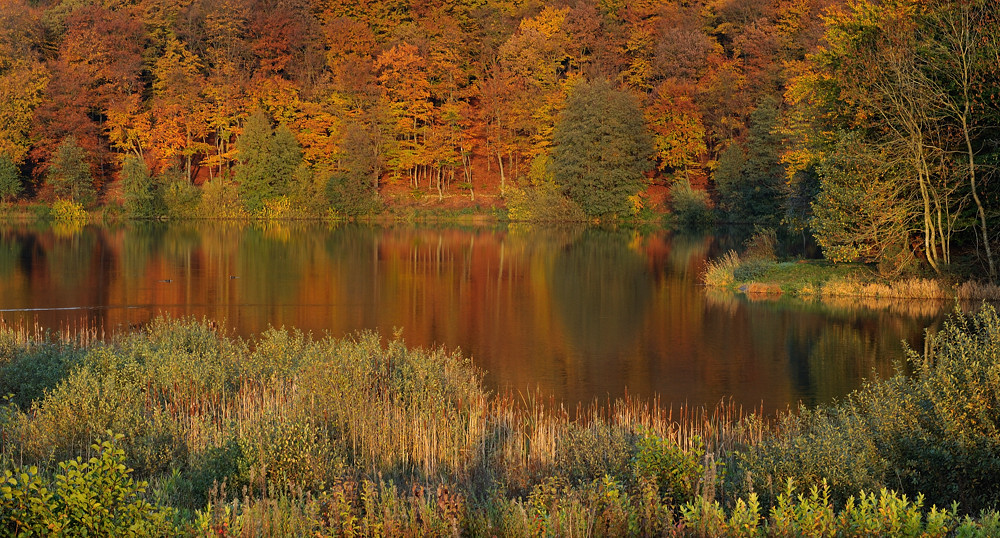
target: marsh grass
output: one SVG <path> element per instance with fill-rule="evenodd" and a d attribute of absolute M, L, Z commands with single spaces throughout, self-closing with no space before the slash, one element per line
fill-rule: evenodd
<path fill-rule="evenodd" d="M 702 282 L 708 287 L 723 288 L 732 286 L 736 281 L 734 273 L 741 265 L 740 257 L 736 252 L 731 250 L 718 259 L 708 261 L 701 278 Z"/>
<path fill-rule="evenodd" d="M 171 509 L 178 534 L 252 536 L 659 535 L 795 535 L 879 533 L 904 519 L 927 535 L 944 535 L 965 526 L 972 535 L 987 535 L 998 527 L 995 513 L 968 519 L 960 515 L 988 507 L 1000 474 L 983 451 L 996 451 L 997 365 L 1000 320 L 988 306 L 973 318 L 958 317 L 938 336 L 931 337 L 927 353 L 911 356 L 915 376 L 873 382 L 838 406 L 786 413 L 773 420 L 725 401 L 713 408 L 668 407 L 658 400 L 625 398 L 566 408 L 539 394 L 487 394 L 479 373 L 464 357 L 444 349 L 411 349 L 399 338 L 363 332 L 341 340 L 274 328 L 249 341 L 222 335 L 212 323 L 162 318 L 139 331 L 96 340 L 0 328 L 0 349 L 4 367 L 20 367 L 42 352 L 62 358 L 36 361 L 47 371 L 43 390 L 13 387 L 15 400 L 0 406 L 0 463 L 16 470 L 35 464 L 41 477 L 53 474 L 58 462 L 89 455 L 94 441 L 110 429 L 123 434 L 120 442 L 137 479 L 150 481 L 147 498 Z M 962 508 L 943 512 L 916 498 L 922 492 L 939 507 L 958 499 Z M 810 493 L 793 496 L 790 483 L 801 484 Z"/>

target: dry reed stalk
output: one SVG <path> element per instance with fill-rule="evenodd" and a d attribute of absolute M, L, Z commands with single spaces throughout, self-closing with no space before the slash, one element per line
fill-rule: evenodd
<path fill-rule="evenodd" d="M 1000 286 L 988 282 L 968 281 L 959 286 L 956 291 L 956 295 L 959 300 L 968 301 L 1000 301 Z"/>

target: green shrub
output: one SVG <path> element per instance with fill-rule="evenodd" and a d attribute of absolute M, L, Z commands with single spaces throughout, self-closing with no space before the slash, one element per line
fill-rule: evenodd
<path fill-rule="evenodd" d="M 6 155 L 0 155 L 0 202 L 9 202 L 18 196 L 23 190 L 21 173 L 17 165 Z"/>
<path fill-rule="evenodd" d="M 909 536 L 942 537 L 954 534 L 960 536 L 992 536 L 991 531 L 996 529 L 997 516 L 995 512 L 983 513 L 978 520 L 969 518 L 959 519 L 954 508 L 946 509 L 931 508 L 926 511 L 922 496 L 912 500 L 895 492 L 883 489 L 878 494 L 862 492 L 848 498 L 842 509 L 835 509 L 827 483 L 812 486 L 806 494 L 797 494 L 793 482 L 789 480 L 767 517 L 763 518 L 757 496 L 751 493 L 746 499 L 738 499 L 729 513 L 718 503 L 699 498 L 681 507 L 680 528 L 691 534 L 702 536 L 838 536 L 853 537 L 882 536 Z"/>
<path fill-rule="evenodd" d="M 160 185 L 159 189 L 162 194 L 162 199 L 165 206 L 166 213 L 170 218 L 179 219 L 193 218 L 197 216 L 202 192 L 195 186 L 188 182 L 184 174 L 176 169 L 168 169 L 158 179 Z"/>
<path fill-rule="evenodd" d="M 900 374 L 890 379 L 872 381 L 837 406 L 806 411 L 785 418 L 776 435 L 768 437 L 745 453 L 743 466 L 753 479 L 755 489 L 763 494 L 789 479 L 809 484 L 827 480 L 833 500 L 841 504 L 854 491 L 893 488 L 914 497 L 922 493 L 933 504 L 943 507 L 957 500 L 964 512 L 973 513 L 995 506 L 995 493 L 1000 487 L 1000 431 L 1000 321 L 994 308 L 986 304 L 979 313 L 969 317 L 956 313 L 938 333 L 928 335 L 925 356 L 910 351 L 911 376 Z"/>
<path fill-rule="evenodd" d="M 343 468 L 343 457 L 338 455 L 321 427 L 307 417 L 287 417 L 274 416 L 265 417 L 246 427 L 240 441 L 241 453 L 246 459 L 251 480 L 259 480 L 261 485 L 269 484 L 301 488 L 317 491 L 338 472 Z"/>
<path fill-rule="evenodd" d="M 236 219 L 245 218 L 247 214 L 243 205 L 239 200 L 237 184 L 226 177 L 217 177 L 205 183 L 201 188 L 200 216 L 208 218 Z"/>
<path fill-rule="evenodd" d="M 326 196 L 330 203 L 332 209 L 341 215 L 353 217 L 374 214 L 380 212 L 382 208 L 377 194 L 373 192 L 372 181 L 368 175 L 361 173 L 340 172 L 329 175 L 325 186 Z"/>
<path fill-rule="evenodd" d="M 686 451 L 677 445 L 674 441 L 647 432 L 638 440 L 633 465 L 635 476 L 639 478 L 648 478 L 656 484 L 662 497 L 672 504 L 679 504 L 691 501 L 697 493 L 704 471 L 701 459 L 704 455 L 704 447 L 700 439 L 696 437 L 693 441 L 693 449 Z"/>
<path fill-rule="evenodd" d="M 71 369 L 83 359 L 84 351 L 74 346 L 63 345 L 51 340 L 36 342 L 29 346 L 17 342 L 14 331 L 3 328 L 0 332 L 0 395 L 12 394 L 12 401 L 21 409 L 28 409 L 34 401 L 41 398 L 45 391 L 53 388 L 68 375 Z"/>
<path fill-rule="evenodd" d="M 562 194 L 554 185 L 547 186 L 519 188 L 510 188 L 504 193 L 507 200 L 508 217 L 511 221 L 522 222 L 582 222 L 588 219 L 578 204 Z"/>
<path fill-rule="evenodd" d="M 766 228 L 756 227 L 754 233 L 744 242 L 744 251 L 741 257 L 745 260 L 756 260 L 775 261 L 778 244 L 777 234 L 775 228 Z"/>
<path fill-rule="evenodd" d="M 775 264 L 775 262 L 767 259 L 754 257 L 756 258 L 743 259 L 733 270 L 733 277 L 736 282 L 748 282 L 762 279 Z"/>
<path fill-rule="evenodd" d="M 80 457 L 59 463 L 57 472 L 51 480 L 43 477 L 35 467 L 5 471 L 0 486 L 0 520 L 5 522 L 3 531 L 14 536 L 33 535 L 80 536 L 140 536 L 165 535 L 173 531 L 170 519 L 171 511 L 152 505 L 143 498 L 148 483 L 135 481 L 131 476 L 132 471 L 124 465 L 124 451 L 117 445 L 122 436 L 116 436 L 111 439 L 95 443 L 92 448 L 96 455 L 86 460 Z"/>
<path fill-rule="evenodd" d="M 709 225 L 715 220 L 709 204 L 709 198 L 707 192 L 700 190 L 695 190 L 687 179 L 676 183 L 670 188 L 671 210 L 677 220 L 682 226 L 695 228 Z"/>

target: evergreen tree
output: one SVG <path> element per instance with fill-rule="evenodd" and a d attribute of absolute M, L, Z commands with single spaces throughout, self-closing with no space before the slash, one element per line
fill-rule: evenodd
<path fill-rule="evenodd" d="M 747 159 L 746 153 L 741 144 L 734 140 L 729 142 L 728 146 L 721 152 L 713 178 L 719 195 L 719 208 L 721 212 L 722 222 L 735 222 L 741 220 L 741 211 L 745 205 L 743 201 L 746 163 Z"/>
<path fill-rule="evenodd" d="M 269 142 L 266 166 L 270 182 L 270 190 L 273 195 L 278 196 L 287 194 L 295 175 L 296 170 L 302 162 L 302 149 L 297 140 L 288 127 L 282 123 L 275 131 Z"/>
<path fill-rule="evenodd" d="M 371 132 L 361 124 L 352 124 L 346 132 L 340 164 L 341 170 L 330 177 L 326 186 L 327 196 L 333 208 L 344 215 L 355 216 L 369 213 L 375 210 L 377 203 L 373 190 L 379 167 L 377 150 Z"/>
<path fill-rule="evenodd" d="M 237 171 L 236 180 L 239 184 L 239 195 L 247 209 L 252 213 L 259 211 L 267 200 L 289 194 L 290 184 L 296 176 L 296 171 L 302 162 L 302 147 L 287 126 L 282 125 L 276 130 L 271 129 L 269 117 L 258 111 L 249 118 L 237 142 L 240 165 Z"/>
<path fill-rule="evenodd" d="M 272 196 L 270 172 L 268 162 L 272 132 L 269 118 L 261 111 L 257 111 L 249 117 L 237 141 L 237 149 L 240 163 L 236 175 L 236 180 L 239 185 L 239 195 L 247 209 L 253 212 L 259 211 L 263 206 L 263 201 Z"/>
<path fill-rule="evenodd" d="M 154 191 L 152 177 L 146 163 L 140 158 L 130 154 L 124 161 L 121 175 L 124 200 L 124 208 L 127 215 L 134 218 L 141 218 L 154 216 Z"/>
<path fill-rule="evenodd" d="M 614 89 L 608 81 L 579 82 L 570 91 L 564 111 L 560 114 L 553 134 L 554 142 L 550 164 L 552 175 L 570 199 L 578 203 L 588 216 L 626 215 L 633 210 L 628 197 L 637 195 L 643 187 L 645 180 L 644 173 L 651 168 L 652 144 L 636 100 L 628 93 Z"/>
<path fill-rule="evenodd" d="M 722 219 L 731 222 L 748 222 L 766 225 L 777 224 L 784 212 L 785 184 L 785 173 L 781 160 L 782 142 L 778 129 L 780 114 L 777 100 L 772 97 L 765 97 L 750 116 L 750 123 L 745 149 L 733 141 L 720 156 L 717 170 L 714 177 L 719 194 L 722 209 L 725 213 Z"/>
<path fill-rule="evenodd" d="M 76 138 L 72 136 L 67 136 L 56 151 L 51 162 L 47 177 L 48 183 L 52 185 L 55 195 L 61 198 L 66 198 L 85 205 L 94 201 L 95 194 L 90 166 L 86 159 L 86 151 L 78 145 Z"/>

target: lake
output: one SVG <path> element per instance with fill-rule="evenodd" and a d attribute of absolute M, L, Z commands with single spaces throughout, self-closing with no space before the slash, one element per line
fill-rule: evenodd
<path fill-rule="evenodd" d="M 540 228 L 524 226 L 340 225 L 290 223 L 242 224 L 194 223 L 131 223 L 118 226 L 75 229 L 6 225 L 0 229 L 0 313 L 6 323 L 26 323 L 55 328 L 87 324 L 108 332 L 140 326 L 161 313 L 212 318 L 240 336 L 251 336 L 275 325 L 340 336 L 368 328 L 390 337 L 398 328 L 409 345 L 461 348 L 485 373 L 485 381 L 491 390 L 535 391 L 569 405 L 628 394 L 645 398 L 659 396 L 663 404 L 713 405 L 726 397 L 747 408 L 782 409 L 790 405 L 828 403 L 858 387 L 867 375 L 892 375 L 894 362 L 904 357 L 902 340 L 920 350 L 924 328 L 938 326 L 951 305 L 935 303 L 891 303 L 863 306 L 849 300 L 836 304 L 784 299 L 751 300 L 739 294 L 707 293 L 698 280 L 706 260 L 739 245 L 738 239 L 722 235 L 586 228 Z"/>

